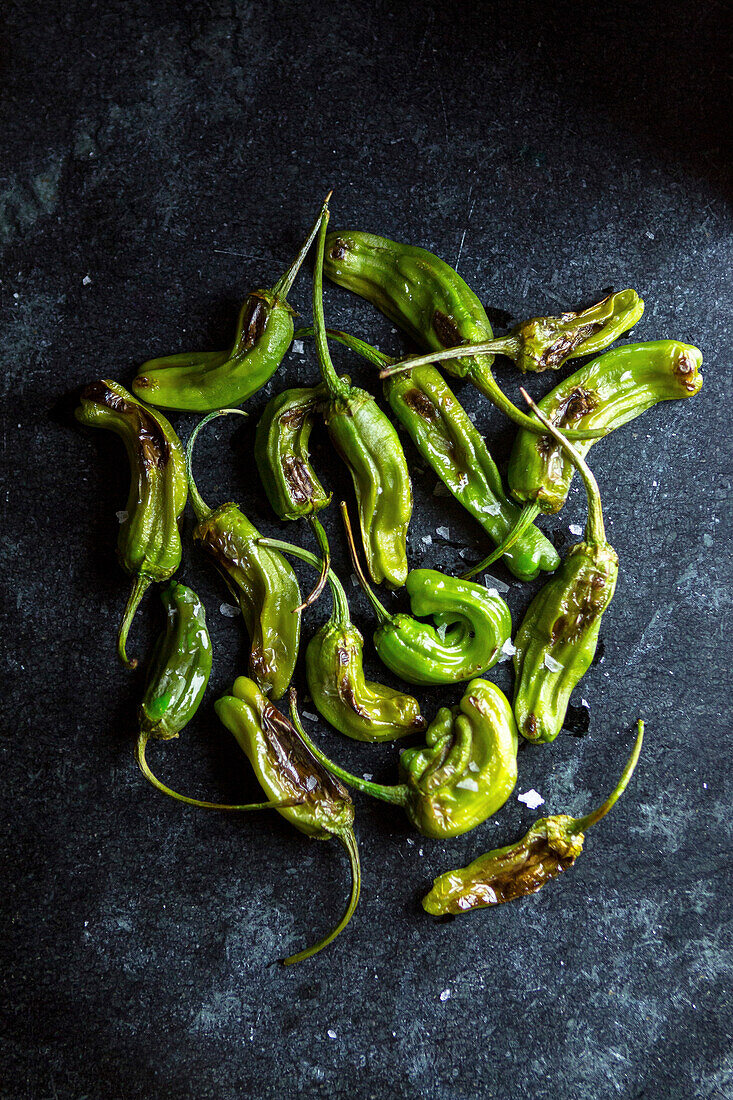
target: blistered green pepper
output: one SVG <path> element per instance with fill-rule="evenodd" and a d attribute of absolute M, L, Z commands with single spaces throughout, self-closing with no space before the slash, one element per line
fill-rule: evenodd
<path fill-rule="evenodd" d="M 257 289 L 249 294 L 241 308 L 233 347 L 222 352 L 184 353 L 151 360 L 143 364 L 131 387 L 138 396 L 156 406 L 183 411 L 204 412 L 240 404 L 259 390 L 278 368 L 292 341 L 294 312 L 286 299 L 321 223 L 328 198 L 295 260 L 272 289 Z"/>
<path fill-rule="evenodd" d="M 551 742 L 561 731 L 571 693 L 591 665 L 596 650 L 601 619 L 614 594 L 618 573 L 618 557 L 606 539 L 600 495 L 596 481 L 584 460 L 522 390 L 523 395 L 583 478 L 588 500 L 588 517 L 583 541 L 573 546 L 555 576 L 547 582 L 531 602 L 515 638 L 514 666 L 516 675 L 514 699 L 514 711 L 519 732 L 532 742 Z"/>
<path fill-rule="evenodd" d="M 330 233 L 327 239 L 324 272 L 335 283 L 358 294 L 375 305 L 418 344 L 428 351 L 440 351 L 464 344 L 478 345 L 493 341 L 492 329 L 484 308 L 475 294 L 450 266 L 425 249 L 400 244 L 375 235 L 356 231 Z M 468 378 L 481 393 L 519 425 L 536 434 L 543 434 L 540 425 L 511 402 L 499 387 L 492 373 L 493 353 L 473 353 L 460 357 L 446 356 L 446 369 L 456 376 Z M 599 432 L 569 432 L 571 438 L 595 437 Z M 611 341 L 617 337 L 612 307 L 610 318 Z M 510 346 L 505 337 L 502 351 Z M 562 340 L 567 343 L 568 333 L 562 333 Z M 603 312 L 602 305 L 594 308 Z"/>
<path fill-rule="evenodd" d="M 675 341 L 666 340 L 620 346 L 591 362 L 564 380 L 538 402 L 538 408 L 565 434 L 568 427 L 602 427 L 608 432 L 629 422 L 660 401 L 694 396 L 702 388 L 703 380 L 699 371 L 703 356 L 696 347 Z M 511 493 L 521 502 L 535 504 L 538 511 L 553 514 L 562 508 L 566 500 L 573 474 L 573 464 L 563 453 L 562 448 L 547 435 L 539 437 L 520 430 L 516 438 L 509 463 L 508 478 Z M 576 449 L 584 458 L 594 441 L 587 440 L 576 443 Z"/>
<path fill-rule="evenodd" d="M 373 637 L 377 654 L 388 668 L 407 682 L 418 685 L 440 685 L 460 682 L 481 675 L 496 663 L 511 634 L 511 619 L 508 605 L 495 593 L 491 593 L 483 586 L 430 569 L 411 570 L 405 582 L 413 615 L 434 617 L 435 627 L 403 613 L 391 615 L 376 596 L 367 581 L 356 553 L 346 506 L 341 504 L 355 571 L 380 623 Z"/>
<path fill-rule="evenodd" d="M 299 721 L 291 690 L 291 716 L 301 735 L 322 764 L 346 783 L 375 797 L 402 806 L 413 825 L 424 835 L 436 838 L 456 837 L 471 830 L 491 816 L 505 803 L 516 783 L 518 736 L 510 705 L 501 691 L 489 681 L 476 679 L 469 683 L 458 707 L 440 709 L 427 731 L 425 747 L 404 750 L 400 757 L 400 784 L 395 786 L 377 784 L 354 775 L 330 761 L 305 734 Z"/>
<path fill-rule="evenodd" d="M 360 889 L 360 870 L 357 844 L 353 829 L 354 807 L 348 792 L 336 778 L 317 761 L 294 727 L 267 699 L 252 680 L 240 676 L 233 686 L 232 695 L 221 698 L 215 704 L 216 713 L 227 729 L 232 733 L 247 756 L 263 789 L 280 814 L 300 831 L 315 839 L 327 840 L 334 836 L 342 843 L 349 857 L 352 875 L 351 895 L 344 915 L 335 928 L 315 944 L 285 959 L 284 964 L 289 965 L 314 955 L 334 939 L 347 925 L 357 905 Z"/>
<path fill-rule="evenodd" d="M 435 879 L 432 889 L 424 898 L 422 903 L 425 910 L 432 915 L 459 914 L 500 904 L 538 891 L 549 881 L 571 867 L 582 851 L 585 831 L 605 816 L 626 788 L 635 768 L 643 742 L 644 724 L 640 719 L 638 723 L 638 735 L 630 758 L 616 787 L 603 804 L 591 813 L 581 818 L 559 815 L 538 820 L 520 841 L 480 856 L 465 868 L 445 873 Z"/>
<path fill-rule="evenodd" d="M 198 521 L 193 537 L 212 559 L 240 607 L 251 642 L 249 672 L 262 690 L 277 700 L 286 690 L 292 677 L 298 653 L 302 604 L 297 579 L 291 566 L 281 554 L 257 545 L 260 534 L 235 503 L 226 503 L 213 510 L 205 504 L 194 482 L 191 466 L 193 447 L 200 430 L 212 419 L 239 410 L 224 410 L 210 414 L 191 433 L 186 452 L 190 498 Z"/>
<path fill-rule="evenodd" d="M 331 360 L 325 328 L 322 297 L 323 258 L 327 218 L 326 214 L 319 231 L 313 287 L 313 310 L 315 339 L 323 381 L 328 393 L 323 415 L 331 441 L 350 470 L 357 499 L 361 531 L 369 571 L 376 584 L 385 581 L 394 588 L 404 584 L 407 573 L 406 537 L 412 511 L 412 488 L 405 457 L 396 431 L 371 394 L 351 384 L 348 378 L 338 376 Z"/>
<path fill-rule="evenodd" d="M 187 499 L 185 462 L 181 443 L 169 422 L 162 414 L 142 404 L 115 381 L 101 380 L 90 384 L 82 392 L 80 405 L 74 413 L 82 424 L 109 429 L 119 435 L 124 442 L 131 470 L 131 480 L 125 515 L 119 531 L 117 553 L 122 568 L 135 579 L 119 629 L 117 646 L 120 659 L 129 668 L 135 668 L 138 661 L 128 659 L 126 651 L 127 636 L 136 611 L 145 592 L 151 583 L 169 579 L 180 565 L 181 543 L 178 524 Z"/>
<path fill-rule="evenodd" d="M 351 620 L 345 591 L 334 571 L 329 569 L 328 576 L 333 598 L 333 609 L 330 617 L 309 642 L 306 652 L 306 672 L 308 687 L 317 710 L 336 730 L 353 739 L 368 742 L 390 741 L 423 731 L 427 725 L 416 699 L 392 688 L 366 679 L 363 668 L 363 637 Z M 279 540 L 261 539 L 261 545 L 289 554 L 318 568 L 318 559 L 307 550 Z"/>

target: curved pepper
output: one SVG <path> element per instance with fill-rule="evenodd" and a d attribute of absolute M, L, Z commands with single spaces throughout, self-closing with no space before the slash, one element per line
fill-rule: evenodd
<path fill-rule="evenodd" d="M 373 639 L 378 656 L 390 670 L 409 683 L 420 685 L 440 685 L 460 682 L 482 674 L 494 665 L 511 633 L 511 619 L 508 605 L 496 594 L 491 594 L 485 587 L 429 569 L 414 569 L 407 576 L 406 585 L 413 615 L 434 617 L 435 627 L 402 613 L 390 615 L 370 588 L 356 553 L 346 506 L 341 504 L 354 569 L 379 621 Z"/>
<path fill-rule="evenodd" d="M 330 617 L 309 642 L 306 652 L 306 674 L 309 691 L 319 713 L 339 732 L 355 740 L 367 742 L 386 742 L 423 731 L 427 725 L 416 699 L 392 688 L 366 679 L 363 670 L 363 637 L 351 620 L 346 595 L 340 581 L 333 571 L 329 570 L 328 577 L 333 597 L 333 609 Z M 308 551 L 279 540 L 261 539 L 261 545 L 289 554 L 318 568 L 318 559 Z"/>
<path fill-rule="evenodd" d="M 565 379 L 538 403 L 538 407 L 554 425 L 565 433 L 568 427 L 604 428 L 608 432 L 629 422 L 660 401 L 694 396 L 702 388 L 703 380 L 699 371 L 703 356 L 696 347 L 670 340 L 623 345 L 608 352 Z M 521 430 L 516 437 L 509 464 L 508 481 L 513 497 L 524 503 L 535 503 L 538 511 L 557 513 L 566 501 L 573 475 L 573 464 L 563 453 L 562 448 L 548 436 L 537 437 Z M 584 458 L 595 441 L 587 439 L 576 444 L 577 452 Z"/>
<path fill-rule="evenodd" d="M 430 351 L 439 351 L 463 344 L 485 344 L 493 340 L 492 329 L 484 308 L 475 294 L 450 266 L 425 249 L 401 244 L 369 233 L 350 231 L 328 234 L 324 273 L 336 284 L 354 292 L 375 305 L 419 345 Z M 446 369 L 455 376 L 468 378 L 477 389 L 517 424 L 536 434 L 542 434 L 541 425 L 517 408 L 501 390 L 492 373 L 493 354 L 472 353 L 462 357 L 446 356 Z M 573 433 L 570 438 L 594 436 L 598 433 Z M 508 346 L 505 338 L 501 350 Z"/>
<path fill-rule="evenodd" d="M 384 581 L 395 588 L 404 584 L 407 573 L 406 537 L 412 511 L 412 488 L 405 457 L 396 431 L 371 394 L 350 384 L 349 378 L 337 376 L 331 359 L 325 329 L 322 295 L 323 254 L 328 217 L 326 213 L 319 232 L 313 287 L 314 332 L 323 382 L 328 392 L 323 415 L 329 435 L 337 451 L 350 470 L 357 500 L 362 538 L 370 574 L 376 583 Z"/>
<path fill-rule="evenodd" d="M 571 867 L 582 851 L 585 831 L 605 816 L 626 788 L 635 768 L 643 742 L 644 724 L 640 719 L 636 742 L 619 782 L 604 803 L 593 812 L 581 818 L 559 815 L 538 820 L 520 841 L 480 856 L 465 868 L 445 873 L 435 879 L 432 889 L 422 900 L 423 908 L 432 915 L 459 914 L 500 904 L 538 891 L 549 881 Z"/>
<path fill-rule="evenodd" d="M 192 432 L 186 453 L 190 497 L 198 522 L 193 537 L 212 559 L 240 607 L 251 642 L 249 671 L 261 688 L 275 699 L 284 694 L 292 677 L 297 657 L 300 636 L 301 600 L 297 579 L 291 566 L 281 554 L 257 545 L 260 534 L 235 503 L 226 503 L 213 510 L 206 505 L 196 488 L 191 469 L 193 446 L 200 430 L 212 419 L 239 410 L 222 410 L 205 417 Z"/>
<path fill-rule="evenodd" d="M 278 368 L 291 343 L 293 335 L 293 310 L 286 299 L 319 228 L 328 200 L 328 196 L 316 221 L 293 263 L 272 289 L 257 289 L 249 294 L 241 307 L 234 344 L 228 351 L 208 353 L 184 353 L 150 360 L 143 364 L 132 384 L 133 391 L 141 398 L 157 406 L 183 411 L 205 412 L 240 404 L 259 390 Z"/>
<path fill-rule="evenodd" d="M 151 583 L 169 579 L 179 566 L 181 558 L 181 542 L 178 523 L 187 499 L 185 464 L 182 446 L 172 426 L 162 414 L 141 404 L 118 383 L 110 380 L 100 380 L 90 384 L 82 391 L 80 404 L 74 415 L 82 424 L 109 429 L 119 435 L 124 442 L 131 471 L 131 480 L 124 521 L 120 527 L 117 548 L 118 558 L 124 570 L 135 578 L 118 633 L 118 655 L 127 668 L 136 668 L 137 660 L 127 658 L 126 643 L 130 626 L 143 595 Z"/>
<path fill-rule="evenodd" d="M 336 927 L 314 945 L 285 959 L 284 964 L 289 965 L 314 955 L 334 939 L 348 923 L 357 905 L 360 889 L 360 871 L 357 844 L 353 829 L 354 807 L 348 792 L 336 778 L 320 765 L 291 723 L 268 700 L 250 679 L 240 676 L 233 686 L 232 695 L 221 698 L 215 704 L 216 713 L 227 729 L 233 734 L 250 761 L 260 784 L 278 812 L 300 831 L 315 839 L 327 840 L 334 836 L 342 843 L 349 857 L 352 875 L 351 895 L 344 915 Z"/>
<path fill-rule="evenodd" d="M 538 409 L 523 389 L 523 395 L 582 475 L 588 499 L 588 516 L 584 540 L 572 547 L 558 572 L 540 591 L 531 602 L 515 638 L 514 666 L 516 675 L 514 701 L 514 711 L 520 733 L 531 742 L 553 741 L 562 727 L 571 693 L 591 665 L 596 649 L 601 619 L 614 594 L 618 573 L 618 557 L 606 539 L 599 490 L 593 475 L 583 459 Z"/>
<path fill-rule="evenodd" d="M 322 764 L 347 783 L 379 799 L 402 806 L 410 820 L 423 835 L 436 838 L 454 837 L 466 833 L 487 819 L 505 803 L 516 783 L 518 736 L 510 705 L 501 691 L 489 681 L 476 678 L 469 683 L 458 707 L 440 709 L 427 731 L 425 747 L 404 750 L 400 757 L 400 785 L 386 786 L 362 779 L 333 764 L 309 739 L 300 725 L 291 690 L 291 716 L 301 735 Z"/>

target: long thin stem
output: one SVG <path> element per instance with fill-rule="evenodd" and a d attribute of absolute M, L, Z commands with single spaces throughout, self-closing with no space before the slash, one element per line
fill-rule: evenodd
<path fill-rule="evenodd" d="M 493 552 L 469 570 L 460 575 L 464 579 L 469 579 L 487 568 L 506 553 L 518 540 L 532 523 L 540 512 L 539 506 L 533 502 L 524 505 L 514 526 L 501 543 L 497 546 Z"/>
<path fill-rule="evenodd" d="M 345 501 L 341 501 L 340 508 L 352 564 L 360 584 L 371 604 L 380 623 L 387 623 L 392 617 L 378 598 L 371 587 L 367 579 L 357 553 L 347 505 Z"/>
<path fill-rule="evenodd" d="M 361 876 L 359 855 L 357 842 L 353 829 L 348 829 L 334 834 L 344 847 L 349 858 L 352 884 L 350 897 L 345 911 L 340 921 L 329 933 L 315 944 L 284 959 L 282 964 L 288 966 L 294 964 L 314 955 L 319 952 L 339 935 L 348 924 L 356 908 L 360 896 Z"/>
<path fill-rule="evenodd" d="M 504 354 L 512 357 L 518 351 L 520 343 L 517 338 L 508 336 L 491 341 L 475 344 L 467 344 L 448 348 L 444 350 L 396 361 L 389 367 L 380 372 L 380 378 L 385 379 L 395 374 L 405 372 L 417 367 L 458 358 L 471 357 L 482 354 Z"/>
<path fill-rule="evenodd" d="M 136 747 L 136 759 L 141 772 L 150 783 L 157 789 L 168 796 L 180 802 L 200 808 L 225 811 L 255 811 L 267 809 L 277 809 L 290 807 L 303 804 L 301 800 L 293 799 L 268 802 L 236 805 L 214 803 L 185 796 L 167 786 L 154 775 L 146 760 L 146 747 L 150 734 L 140 731 Z"/>
<path fill-rule="evenodd" d="M 321 570 L 321 562 L 316 555 L 306 549 L 282 540 L 261 537 L 256 540 L 258 545 L 290 555 L 307 563 L 317 570 Z M 350 614 L 346 594 L 340 580 L 333 570 L 329 567 L 326 576 L 331 589 L 334 602 L 334 610 L 333 617 L 340 622 L 350 623 Z"/>
<path fill-rule="evenodd" d="M 314 270 L 312 304 L 313 302 L 314 334 L 321 373 L 324 383 L 333 397 L 346 396 L 350 388 L 349 383 L 338 376 L 331 358 L 327 340 L 323 304 L 323 266 L 326 234 L 330 213 L 327 208 L 323 215 L 318 235 L 316 259 Z"/>
<path fill-rule="evenodd" d="M 278 297 L 286 298 L 303 263 L 321 225 L 332 192 L 331 190 L 325 199 L 320 212 L 300 250 L 290 266 L 284 273 L 272 289 L 272 293 Z"/>
<path fill-rule="evenodd" d="M 189 494 L 194 511 L 199 522 L 210 515 L 212 511 L 203 500 L 194 481 L 192 469 L 192 462 L 193 448 L 197 437 L 202 428 L 206 426 L 211 420 L 231 414 L 246 416 L 249 414 L 239 409 L 227 408 L 211 412 L 199 422 L 193 430 L 187 444 L 186 451 L 186 470 Z"/>
<path fill-rule="evenodd" d="M 631 754 L 616 786 L 606 800 L 594 811 L 585 816 L 574 821 L 574 827 L 577 832 L 583 832 L 603 818 L 612 807 L 626 788 L 634 772 L 640 753 L 643 741 L 645 725 L 643 720 L 639 719 L 637 723 L 637 737 Z"/>
<path fill-rule="evenodd" d="M 130 670 L 134 670 L 138 664 L 137 658 L 129 659 L 126 651 L 127 639 L 132 622 L 144 594 L 152 582 L 152 578 L 142 573 L 134 579 L 118 632 L 117 649 L 118 655 L 123 664 Z"/>
<path fill-rule="evenodd" d="M 337 329 L 327 328 L 326 335 L 349 348 L 376 366 L 383 367 L 396 361 L 368 343 L 353 335 Z M 294 339 L 306 337 L 314 334 L 314 326 L 305 326 L 297 331 L 294 335 Z"/>
<path fill-rule="evenodd" d="M 544 426 L 557 441 L 565 454 L 579 472 L 583 480 L 588 500 L 588 516 L 585 535 L 586 541 L 600 544 L 606 541 L 600 493 L 596 479 L 584 459 L 568 440 L 567 436 L 554 425 L 539 408 L 524 388 L 520 388 L 523 397 Z"/>
<path fill-rule="evenodd" d="M 321 552 L 321 571 L 317 582 L 313 589 L 300 606 L 294 609 L 294 613 L 302 612 L 317 601 L 327 583 L 329 574 L 331 558 L 330 547 L 325 530 L 314 512 L 307 517 Z"/>

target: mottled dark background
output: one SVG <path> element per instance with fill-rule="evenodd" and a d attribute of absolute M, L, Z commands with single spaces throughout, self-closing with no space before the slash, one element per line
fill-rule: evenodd
<path fill-rule="evenodd" d="M 731 280 L 729 4 L 721 3 L 512 4 L 372 2 L 9 2 L 2 10 L 0 140 L 0 339 L 5 482 L 0 533 L 4 579 L 2 974 L 1 1096 L 10 1100 L 289 1097 L 582 1100 L 731 1098 L 729 745 L 731 561 Z M 623 764 L 639 714 L 649 723 L 644 754 L 631 787 L 569 875 L 529 901 L 437 924 L 418 905 L 434 874 L 521 834 L 537 815 L 515 800 L 476 832 L 446 844 L 421 840 L 394 808 L 356 797 L 364 876 L 362 901 L 348 932 L 322 956 L 285 972 L 276 960 L 322 933 L 340 911 L 348 882 L 341 850 L 304 839 L 275 814 L 232 820 L 170 804 L 139 779 L 131 753 L 142 678 L 117 666 L 112 642 L 128 584 L 115 562 L 116 510 L 124 507 L 128 475 L 118 441 L 77 427 L 70 415 L 79 385 L 102 375 L 127 381 L 147 356 L 226 344 L 243 294 L 278 277 L 330 187 L 334 226 L 363 228 L 429 247 L 460 269 L 504 332 L 511 320 L 590 303 L 610 287 L 635 286 L 648 303 L 636 337 L 687 339 L 704 349 L 705 388 L 695 400 L 656 408 L 592 452 L 622 577 L 602 631 L 606 653 L 582 685 L 593 711 L 590 733 L 521 751 L 518 793 L 535 786 L 551 811 L 584 812 L 605 793 Z M 205 597 L 216 651 L 211 687 L 197 721 L 180 742 L 154 752 L 160 771 L 181 788 L 229 799 L 255 795 L 253 776 L 213 714 L 212 701 L 246 665 L 241 622 L 219 612 L 227 594 L 186 542 L 184 576 Z M 211 427 L 199 449 L 200 488 L 213 502 L 234 496 L 267 532 L 277 532 L 251 468 L 253 425 L 272 387 L 314 378 L 314 357 L 307 345 L 249 405 L 249 422 Z M 486 549 L 480 530 L 452 501 L 433 495 L 435 477 L 415 466 L 411 560 L 456 568 L 459 548 Z M 326 316 L 395 352 L 405 346 L 379 314 L 342 291 L 326 287 Z M 322 742 L 347 765 L 391 780 L 397 749 L 344 743 L 321 729 Z M 466 387 L 461 395 L 505 463 L 513 430 Z M 562 515 L 542 525 L 566 545 L 586 512 L 577 488 Z M 154 594 L 134 627 L 131 650 L 146 653 L 160 621 Z M 351 491 L 321 436 L 315 457 L 336 494 Z M 378 393 L 371 370 L 339 351 L 336 362 Z M 512 583 L 508 595 L 516 623 L 533 589 Z M 334 508 L 327 517 L 338 563 L 347 568 Z M 308 274 L 290 299 L 308 316 Z M 428 710 L 461 692 L 424 692 Z M 501 368 L 498 376 L 516 396 L 517 373 Z M 370 615 L 355 594 L 355 613 L 366 631 Z M 310 633 L 326 614 L 325 602 L 306 622 Z M 529 386 L 539 396 L 552 381 L 538 376 Z M 185 437 L 195 418 L 174 418 Z M 508 690 L 508 665 L 494 676 Z"/>

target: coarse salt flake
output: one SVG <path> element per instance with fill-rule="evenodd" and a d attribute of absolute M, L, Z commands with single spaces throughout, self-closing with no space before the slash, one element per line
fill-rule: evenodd
<path fill-rule="evenodd" d="M 469 762 L 468 767 L 469 771 L 476 773 L 480 771 L 478 764 L 473 760 Z"/>
<path fill-rule="evenodd" d="M 303 710 L 303 716 L 310 721 L 317 722 L 318 720 L 318 716 L 311 712 Z"/>
<path fill-rule="evenodd" d="M 120 510 L 116 512 L 116 518 L 120 524 L 124 523 L 128 518 L 128 510 Z"/>
<path fill-rule="evenodd" d="M 478 785 L 475 779 L 467 777 L 456 783 L 457 788 L 469 790 L 475 792 L 479 791 Z"/>
<path fill-rule="evenodd" d="M 332 1039 L 336 1039 L 337 1037 L 337 1032 L 333 1029 L 328 1029 L 327 1033 L 328 1037 Z"/>
<path fill-rule="evenodd" d="M 562 664 L 554 658 L 548 654 L 545 654 L 543 663 L 546 669 L 553 673 L 557 673 L 562 670 Z"/>
<path fill-rule="evenodd" d="M 494 589 L 497 593 L 502 594 L 508 592 L 510 586 L 504 582 L 486 573 L 483 578 L 484 585 L 489 589 Z"/>
<path fill-rule="evenodd" d="M 91 284 L 92 280 L 90 276 L 86 275 L 82 280 L 82 285 L 87 286 Z"/>
<path fill-rule="evenodd" d="M 451 991 L 448 987 L 440 993 L 439 998 L 441 1002 L 444 1002 L 451 998 Z"/>
<path fill-rule="evenodd" d="M 306 789 L 310 791 L 315 789 L 317 785 L 317 778 L 311 774 L 306 780 Z"/>
<path fill-rule="evenodd" d="M 372 780 L 373 778 L 373 773 L 363 773 L 363 778 L 368 781 Z"/>
<path fill-rule="evenodd" d="M 293 352 L 298 355 L 304 355 L 304 342 L 301 340 L 297 340 L 293 342 Z"/>
<path fill-rule="evenodd" d="M 441 538 L 446 539 L 450 539 L 450 529 L 444 526 L 440 526 L 436 528 L 436 532 Z"/>
<path fill-rule="evenodd" d="M 578 524 L 570 524 L 569 529 L 570 533 L 576 536 L 581 536 L 583 533 L 583 527 Z"/>
<path fill-rule="evenodd" d="M 501 663 L 510 660 L 516 652 L 516 648 L 511 639 L 507 639 L 502 646 L 499 655 L 498 662 Z"/>
<path fill-rule="evenodd" d="M 545 802 L 544 798 L 534 789 L 530 789 L 528 792 L 518 795 L 518 800 L 526 805 L 530 809 L 535 809 Z"/>
<path fill-rule="evenodd" d="M 239 608 L 228 603 L 222 603 L 220 606 L 220 612 L 223 616 L 232 618 L 237 616 L 240 612 Z"/>
<path fill-rule="evenodd" d="M 425 535 L 421 537 L 421 541 L 427 545 L 433 544 L 432 543 L 432 537 L 429 535 Z"/>

